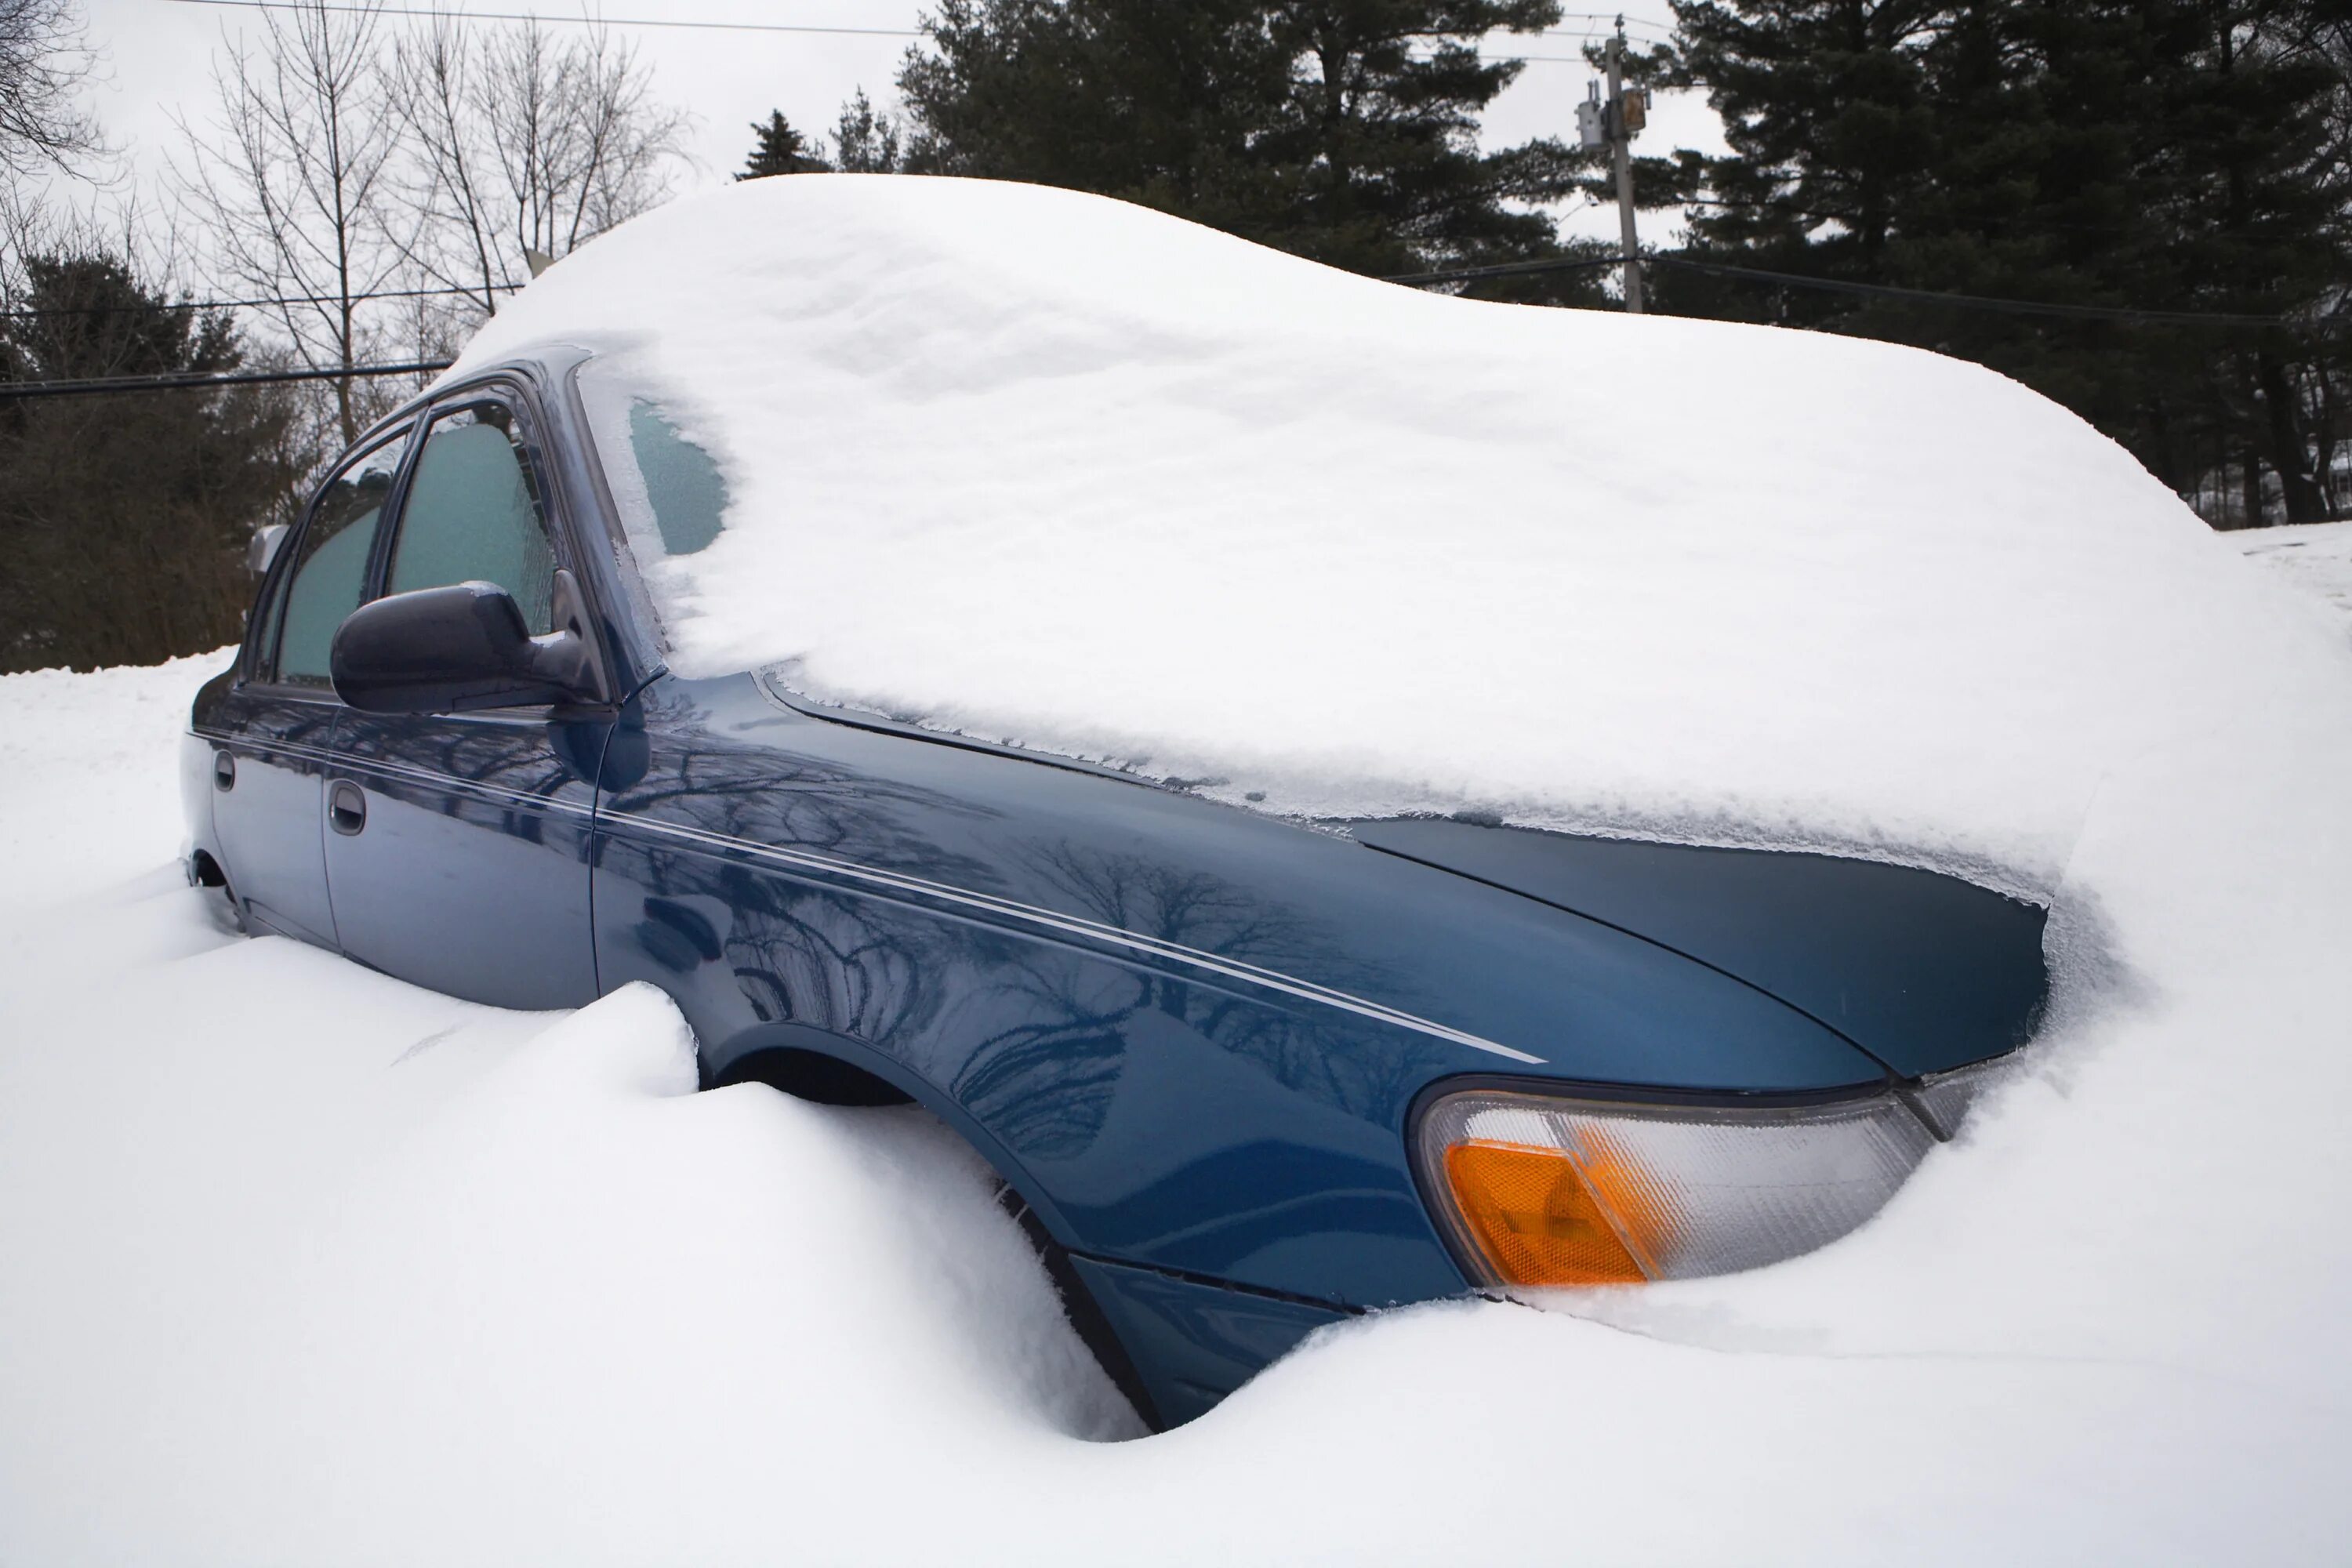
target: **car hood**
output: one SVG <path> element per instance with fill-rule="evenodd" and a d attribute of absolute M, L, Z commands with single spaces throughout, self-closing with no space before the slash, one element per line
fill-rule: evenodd
<path fill-rule="evenodd" d="M 2046 910 L 1942 874 L 1820 854 L 1686 847 L 1480 825 L 1452 819 L 1412 818 L 1355 824 L 1353 837 L 1371 847 L 1500 887 L 1623 930 L 1739 979 L 1816 1019 L 1905 1078 L 1945 1071 L 2001 1054 L 2024 1042 L 2038 1023 L 2049 984 L 2042 943 Z"/>

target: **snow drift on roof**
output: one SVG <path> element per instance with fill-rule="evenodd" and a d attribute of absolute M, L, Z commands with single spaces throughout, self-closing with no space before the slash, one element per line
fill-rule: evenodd
<path fill-rule="evenodd" d="M 2039 883 L 2056 876 L 2104 773 L 2161 730 L 2189 691 L 2219 695 L 2213 653 L 2280 604 L 2128 455 L 2070 414 L 1998 374 L 1927 353 L 1844 338 L 1701 321 L 1465 302 L 1345 275 L 1124 203 L 1031 186 L 905 177 L 803 176 L 744 183 L 641 217 L 557 265 L 483 330 L 455 374 L 536 342 L 582 342 L 605 355 L 590 377 L 657 410 L 715 458 L 727 488 L 723 526 L 705 548 L 646 563 L 679 674 L 703 676 L 786 663 L 809 690 L 977 734 L 1211 783 L 1210 794 L 1313 816 L 1481 809 L 1529 824 L 1605 826 L 1704 838 L 1859 846 Z"/>

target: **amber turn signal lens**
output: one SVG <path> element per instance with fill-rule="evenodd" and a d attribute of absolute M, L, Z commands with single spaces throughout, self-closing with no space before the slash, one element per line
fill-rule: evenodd
<path fill-rule="evenodd" d="M 1566 1152 L 1557 1149 L 1482 1141 L 1454 1144 L 1444 1153 L 1448 1181 L 1466 1227 L 1500 1279 L 1527 1286 L 1575 1286 L 1643 1282 L 1648 1276 L 1622 1239 Z"/>
<path fill-rule="evenodd" d="M 1415 1134 L 1422 1173 L 1437 1219 L 1468 1279 L 1489 1288 L 1577 1286 L 1690 1279 L 1762 1266 L 1811 1250 L 1850 1232 L 1879 1210 L 1934 1144 L 1931 1128 L 1896 1095 L 1882 1090 L 1832 1101 L 1748 1107 L 1586 1101 L 1517 1089 L 1478 1087 L 1444 1095 L 1423 1110 Z"/>

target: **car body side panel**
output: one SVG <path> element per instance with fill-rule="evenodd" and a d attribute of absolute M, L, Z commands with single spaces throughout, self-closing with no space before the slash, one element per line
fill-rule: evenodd
<path fill-rule="evenodd" d="M 1735 981 L 1595 922 L 1337 838 L 1132 783 L 831 723 L 782 709 L 749 679 L 656 682 L 614 731 L 599 809 L 594 898 L 602 985 L 649 980 L 679 998 L 716 1078 L 777 1024 L 803 1025 L 881 1054 L 990 1138 L 1055 1237 L 1074 1251 L 1356 1306 L 1457 1292 L 1463 1282 L 1420 1203 L 1406 1153 L 1406 1119 L 1416 1093 L 1437 1078 L 1498 1071 L 1732 1093 L 1828 1089 L 1884 1081 L 1880 1068 L 1831 1032 Z"/>
<path fill-rule="evenodd" d="M 215 793 L 212 805 L 213 831 L 235 892 L 254 925 L 332 949 L 337 940 L 327 888 L 323 847 L 322 783 L 339 704 L 235 683 L 226 676 L 205 688 L 192 713 L 192 727 L 200 741 L 235 759 L 235 784 Z"/>
<path fill-rule="evenodd" d="M 206 855 L 218 864 L 221 856 L 214 814 L 214 795 L 222 787 L 216 777 L 216 743 L 190 729 L 182 733 L 179 750 L 179 777 L 183 823 L 186 829 L 185 855 L 192 873 L 196 854 Z"/>
<path fill-rule="evenodd" d="M 1243 1291 L 1080 1257 L 1071 1266 L 1128 1352 L 1162 1424 L 1172 1427 L 1199 1416 L 1318 1328 L 1348 1321 L 1349 1314 L 1315 1304 Z"/>
<path fill-rule="evenodd" d="M 486 1005 L 536 1010 L 583 1005 L 597 995 L 589 908 L 588 848 L 595 771 L 610 725 L 601 717 L 559 723 L 543 710 L 450 716 L 383 715 L 347 710 L 337 729 L 331 778 L 356 784 L 363 793 L 366 816 L 359 832 L 325 835 L 328 876 L 341 947 L 347 955 L 393 975 Z"/>

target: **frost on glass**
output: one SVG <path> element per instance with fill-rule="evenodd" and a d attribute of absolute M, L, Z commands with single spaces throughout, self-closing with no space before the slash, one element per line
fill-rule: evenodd
<path fill-rule="evenodd" d="M 650 572 L 661 562 L 699 553 L 715 542 L 722 529 L 730 495 L 725 477 L 688 420 L 665 400 L 650 395 L 617 361 L 600 358 L 583 367 L 579 382 L 605 475 L 632 550 Z"/>
<path fill-rule="evenodd" d="M 652 403 L 640 398 L 632 402 L 629 413 L 629 445 L 665 554 L 676 556 L 698 553 L 718 538 L 727 500 L 725 481 L 707 451 L 685 438 Z"/>

